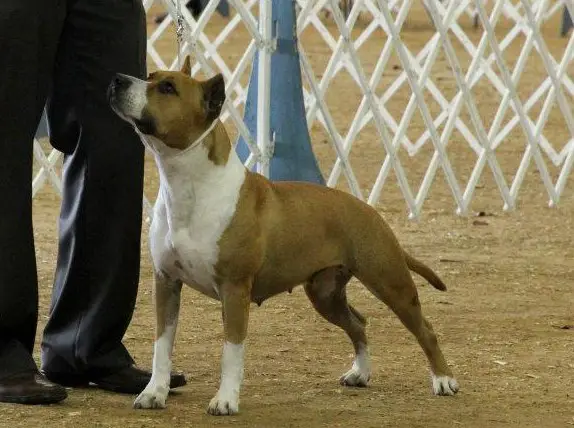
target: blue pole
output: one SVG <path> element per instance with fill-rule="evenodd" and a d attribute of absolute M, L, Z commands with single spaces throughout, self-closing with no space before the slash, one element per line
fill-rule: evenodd
<path fill-rule="evenodd" d="M 271 81 L 270 124 L 271 134 L 275 133 L 275 141 L 273 157 L 270 161 L 270 179 L 276 181 L 304 181 L 325 184 L 311 147 L 303 98 L 302 81 L 297 45 L 295 11 L 294 2 L 286 0 L 272 0 L 272 17 L 276 31 L 277 47 L 271 57 Z M 252 136 L 257 135 L 257 110 L 258 54 L 256 54 L 252 68 L 245 110 L 244 121 Z M 244 163 L 250 154 L 249 148 L 241 136 L 235 149 Z"/>
<path fill-rule="evenodd" d="M 563 37 L 565 37 L 568 33 L 570 29 L 574 27 L 573 21 L 573 17 L 570 14 L 566 6 L 564 6 L 562 18 L 561 35 Z"/>

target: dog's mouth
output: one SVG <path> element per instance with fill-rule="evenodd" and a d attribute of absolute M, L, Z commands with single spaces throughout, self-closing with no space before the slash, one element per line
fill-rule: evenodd
<path fill-rule="evenodd" d="M 144 110 L 144 111 L 140 119 L 134 119 L 136 118 L 131 119 L 136 127 L 142 134 L 146 135 L 150 135 L 152 136 L 156 134 L 156 123 L 153 117 Z"/>
<path fill-rule="evenodd" d="M 114 112 L 124 119 L 128 119 L 124 114 L 120 107 L 120 103 L 118 97 L 117 90 L 113 81 L 107 88 L 106 96 L 108 103 Z"/>
<path fill-rule="evenodd" d="M 111 82 L 108 86 L 106 94 L 107 99 L 110 104 L 113 104 L 115 100 L 115 86 L 113 82 Z"/>

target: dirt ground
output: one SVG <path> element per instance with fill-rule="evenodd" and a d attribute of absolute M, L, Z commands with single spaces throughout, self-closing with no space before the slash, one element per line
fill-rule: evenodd
<path fill-rule="evenodd" d="M 171 395 L 164 411 L 135 411 L 130 407 L 135 397 L 85 389 L 72 389 L 66 402 L 44 408 L 0 405 L 0 427 L 185 427 L 210 426 L 261 427 L 565 427 L 574 425 L 574 250 L 571 242 L 574 232 L 574 182 L 569 181 L 558 208 L 547 208 L 547 196 L 535 167 L 531 164 L 522 187 L 517 211 L 506 213 L 490 172 L 485 170 L 477 188 L 470 212 L 485 211 L 485 218 L 455 216 L 453 198 L 441 172 L 437 174 L 419 222 L 408 221 L 404 200 L 391 174 L 377 207 L 409 251 L 432 266 L 450 287 L 447 293 L 436 292 L 417 276 L 424 313 L 433 324 L 443 350 L 462 388 L 456 397 L 432 397 L 427 362 L 419 346 L 391 312 L 358 283 L 349 285 L 350 300 L 367 318 L 374 373 L 368 389 L 350 389 L 339 386 L 337 379 L 352 363 L 352 348 L 344 333 L 320 318 L 312 309 L 301 288 L 266 302 L 260 307 L 252 306 L 240 415 L 227 418 L 209 417 L 204 410 L 218 387 L 222 333 L 219 304 L 189 289 L 185 290 L 174 356 L 174 368 L 186 373 L 189 384 Z M 48 185 L 33 202 L 40 287 L 40 320 L 38 341 L 47 317 L 56 256 L 58 197 Z M 151 367 L 154 324 L 149 257 L 146 238 L 142 244 L 141 286 L 133 320 L 124 340 L 139 365 Z M 384 155 L 371 124 L 359 136 L 350 159 L 365 192 L 372 187 Z M 358 90 L 348 75 L 335 78 L 326 100 L 341 132 L 345 132 L 360 101 Z M 507 180 L 511 182 L 526 145 L 521 131 L 515 130 L 496 151 Z M 421 7 L 415 6 L 401 35 L 415 53 L 434 33 Z M 477 157 L 455 131 L 448 152 L 461 185 L 465 185 Z M 414 158 L 400 151 L 412 187 L 417 190 L 433 152 L 428 143 Z M 488 128 L 501 98 L 485 82 L 474 89 L 480 112 Z M 329 58 L 327 49 L 312 29 L 301 35 L 318 76 Z M 541 83 L 545 71 L 538 58 L 532 56 L 518 88 L 523 100 Z M 335 158 L 324 132 L 317 123 L 312 130 L 313 145 L 323 171 L 329 173 Z M 570 136 L 556 108 L 543 132 L 560 151 Z M 431 73 L 449 100 L 454 94 L 455 82 L 444 57 L 440 56 Z M 544 39 L 559 60 L 568 40 L 558 38 L 559 16 L 542 26 Z M 225 61 L 237 62 L 248 37 L 243 27 L 222 47 Z M 382 47 L 382 39 L 374 37 L 359 50 L 366 73 L 370 75 Z M 404 87 L 386 106 L 398 119 L 411 93 Z M 151 159 L 147 159 L 146 194 L 153 199 L 158 179 Z M 397 58 L 392 56 L 377 94 L 401 72 Z M 407 133 L 413 141 L 425 130 L 422 120 L 417 112 Z M 512 66 L 525 39 L 520 38 L 509 47 L 505 57 Z M 469 18 L 460 22 L 476 44 L 481 32 L 472 30 Z M 218 17 L 208 29 L 209 35 L 216 35 L 222 21 Z M 464 70 L 469 58 L 455 42 Z M 172 49 L 172 39 L 160 41 L 160 50 Z M 503 20 L 498 31 L 501 38 L 511 27 Z M 548 166 L 555 181 L 560 169 Z M 536 118 L 541 106 L 533 108 L 531 117 Z M 435 104 L 430 104 L 432 114 L 439 112 Z M 339 187 L 346 188 L 342 177 Z"/>

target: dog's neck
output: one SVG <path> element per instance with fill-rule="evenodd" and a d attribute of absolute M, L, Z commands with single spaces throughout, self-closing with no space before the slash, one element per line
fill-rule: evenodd
<path fill-rule="evenodd" d="M 170 229 L 175 230 L 189 227 L 191 219 L 195 219 L 195 223 L 203 221 L 211 222 L 218 221 L 215 217 L 232 215 L 227 211 L 234 210 L 239 196 L 239 192 L 246 176 L 246 168 L 232 148 L 224 129 L 220 130 L 219 139 L 215 142 L 217 129 L 213 129 L 202 137 L 204 141 L 195 140 L 188 148 L 176 153 L 167 153 L 161 154 L 154 150 L 155 161 L 159 171 L 160 185 L 158 198 L 162 200 L 166 208 Z M 229 144 L 229 153 L 225 162 L 218 164 L 209 158 L 209 149 L 215 144 Z"/>

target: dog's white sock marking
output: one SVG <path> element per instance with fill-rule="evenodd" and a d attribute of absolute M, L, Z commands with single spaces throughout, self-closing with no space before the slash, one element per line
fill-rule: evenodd
<path fill-rule="evenodd" d="M 154 345 L 154 350 L 152 376 L 148 384 L 144 390 L 136 399 L 133 407 L 146 409 L 155 408 L 165 408 L 166 401 L 170 388 L 171 365 L 170 352 L 175 332 L 175 325 L 168 325 L 165 329 L 161 336 L 157 339 Z"/>
<path fill-rule="evenodd" d="M 239 409 L 239 394 L 244 372 L 244 345 L 225 342 L 223 348 L 222 365 L 221 380 L 219 389 L 217 393 L 210 403 L 208 409 L 208 413 L 215 415 L 230 415 L 237 414 Z"/>
<path fill-rule="evenodd" d="M 368 349 L 366 345 L 359 346 L 359 352 L 357 353 L 351 369 L 340 378 L 340 383 L 345 386 L 359 386 L 363 387 L 366 386 L 370 378 L 371 372 L 371 367 Z"/>
<path fill-rule="evenodd" d="M 432 383 L 433 393 L 436 395 L 446 396 L 450 396 L 454 395 L 458 392 L 459 388 L 458 382 L 455 379 L 448 376 L 437 376 L 431 372 Z"/>

